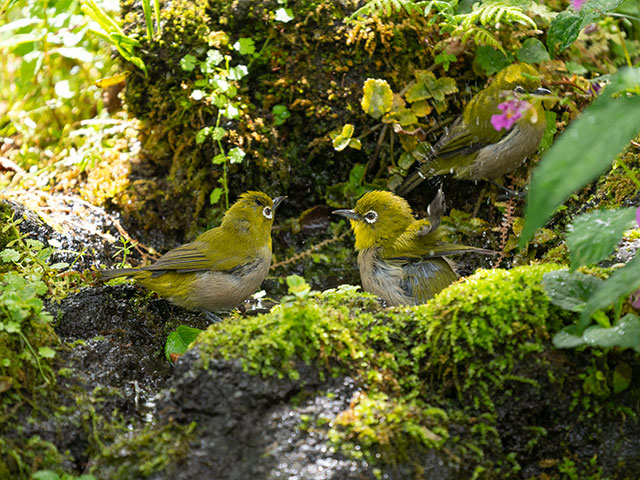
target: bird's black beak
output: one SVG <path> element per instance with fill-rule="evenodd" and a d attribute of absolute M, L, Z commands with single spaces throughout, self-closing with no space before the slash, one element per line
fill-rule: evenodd
<path fill-rule="evenodd" d="M 280 196 L 273 199 L 273 210 L 275 211 L 279 204 L 287 198 L 287 196 Z"/>
<path fill-rule="evenodd" d="M 530 92 L 531 94 L 536 95 L 547 95 L 551 94 L 551 91 L 545 88 L 540 87 Z"/>
<path fill-rule="evenodd" d="M 362 217 L 353 210 L 349 209 L 345 209 L 341 210 L 335 210 L 331 213 L 335 214 L 340 215 L 353 220 L 361 221 Z"/>

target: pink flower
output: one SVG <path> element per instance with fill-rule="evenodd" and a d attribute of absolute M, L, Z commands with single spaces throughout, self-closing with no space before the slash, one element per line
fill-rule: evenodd
<path fill-rule="evenodd" d="M 528 102 L 523 100 L 508 100 L 498 105 L 498 109 L 504 113 L 492 115 L 491 122 L 495 130 L 499 131 L 503 128 L 509 130 L 522 116 L 526 111 L 533 106 Z"/>
<path fill-rule="evenodd" d="M 585 2 L 586 4 L 586 0 L 571 0 L 571 4 L 574 10 L 579 11 L 582 7 Z"/>
<path fill-rule="evenodd" d="M 630 295 L 630 301 L 632 306 L 636 309 L 640 309 L 640 290 L 638 290 Z"/>
<path fill-rule="evenodd" d="M 636 211 L 636 220 L 639 226 L 640 226 L 640 206 Z"/>

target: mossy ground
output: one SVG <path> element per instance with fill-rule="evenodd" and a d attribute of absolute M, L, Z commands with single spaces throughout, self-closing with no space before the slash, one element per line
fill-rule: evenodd
<path fill-rule="evenodd" d="M 638 363 L 636 355 L 587 349 L 559 351 L 550 345 L 551 334 L 576 319 L 550 304 L 540 282 L 544 273 L 559 268 L 555 265 L 545 264 L 503 270 L 482 271 L 448 288 L 426 305 L 408 308 L 382 309 L 377 299 L 348 286 L 299 299 L 287 298 L 269 314 L 244 318 L 236 317 L 212 326 L 198 338 L 199 367 L 206 370 L 210 362 L 226 359 L 239 362 L 249 375 L 300 380 L 299 363 L 313 365 L 321 379 L 350 376 L 360 385 L 348 408 L 334 418 L 314 419 L 301 427 L 324 432 L 337 450 L 348 456 L 363 459 L 385 472 L 397 465 L 411 465 L 414 478 L 421 478 L 427 452 L 437 451 L 460 472 L 480 478 L 513 478 L 513 474 L 557 478 L 570 472 L 583 478 L 626 478 L 636 465 L 613 468 L 626 454 L 627 446 L 610 451 L 588 445 L 613 434 L 620 445 L 635 444 L 631 434 L 639 429 L 635 405 L 639 392 L 636 378 L 626 393 L 614 394 L 611 389 L 613 371 L 620 362 Z"/>

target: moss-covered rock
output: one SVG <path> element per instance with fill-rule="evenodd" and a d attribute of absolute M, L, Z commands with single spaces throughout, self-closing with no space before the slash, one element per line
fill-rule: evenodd
<path fill-rule="evenodd" d="M 215 457 L 211 464 L 219 478 L 278 478 L 286 469 L 285 461 L 301 444 L 322 445 L 323 457 L 329 466 L 351 460 L 355 476 L 344 476 L 329 467 L 324 478 L 455 478 L 560 478 L 564 475 L 625 478 L 637 471 L 638 423 L 636 405 L 639 392 L 636 378 L 623 393 L 612 393 L 613 372 L 622 362 L 633 369 L 640 366 L 638 355 L 629 351 L 559 350 L 551 346 L 550 335 L 575 318 L 551 304 L 541 285 L 542 275 L 559 267 L 548 264 L 506 270 L 482 271 L 449 287 L 427 304 L 415 307 L 383 309 L 375 298 L 348 286 L 299 299 L 286 298 L 268 314 L 232 319 L 210 327 L 197 341 L 197 347 L 180 361 L 172 387 L 160 403 L 162 421 L 197 422 L 196 437 L 180 464 L 176 478 L 204 478 L 197 459 Z M 318 407 L 331 389 L 348 378 L 353 386 L 328 396 L 336 400 L 330 413 Z M 274 418 L 297 418 L 298 425 L 273 425 Z M 107 469 L 117 468 L 117 461 L 102 458 Z M 318 461 L 314 446 L 306 460 Z M 170 478 L 158 472 L 153 478 Z M 224 455 L 215 449 L 224 444 Z"/>

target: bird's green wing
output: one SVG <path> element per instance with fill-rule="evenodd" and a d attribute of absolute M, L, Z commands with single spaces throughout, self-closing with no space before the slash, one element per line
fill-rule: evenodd
<path fill-rule="evenodd" d="M 415 220 L 399 238 L 394 243 L 391 247 L 385 248 L 382 254 L 385 259 L 416 258 L 429 258 L 466 253 L 471 253 L 496 254 L 494 251 L 471 246 L 451 244 L 443 241 L 441 231 L 431 229 L 431 223 L 428 219 Z"/>
<path fill-rule="evenodd" d="M 142 269 L 156 272 L 177 271 L 183 273 L 207 270 L 214 270 L 219 271 L 230 270 L 249 261 L 250 250 L 238 247 L 236 243 L 224 241 L 224 236 L 220 234 L 220 238 L 206 242 L 199 240 L 178 247 L 168 252 L 151 265 Z"/>

